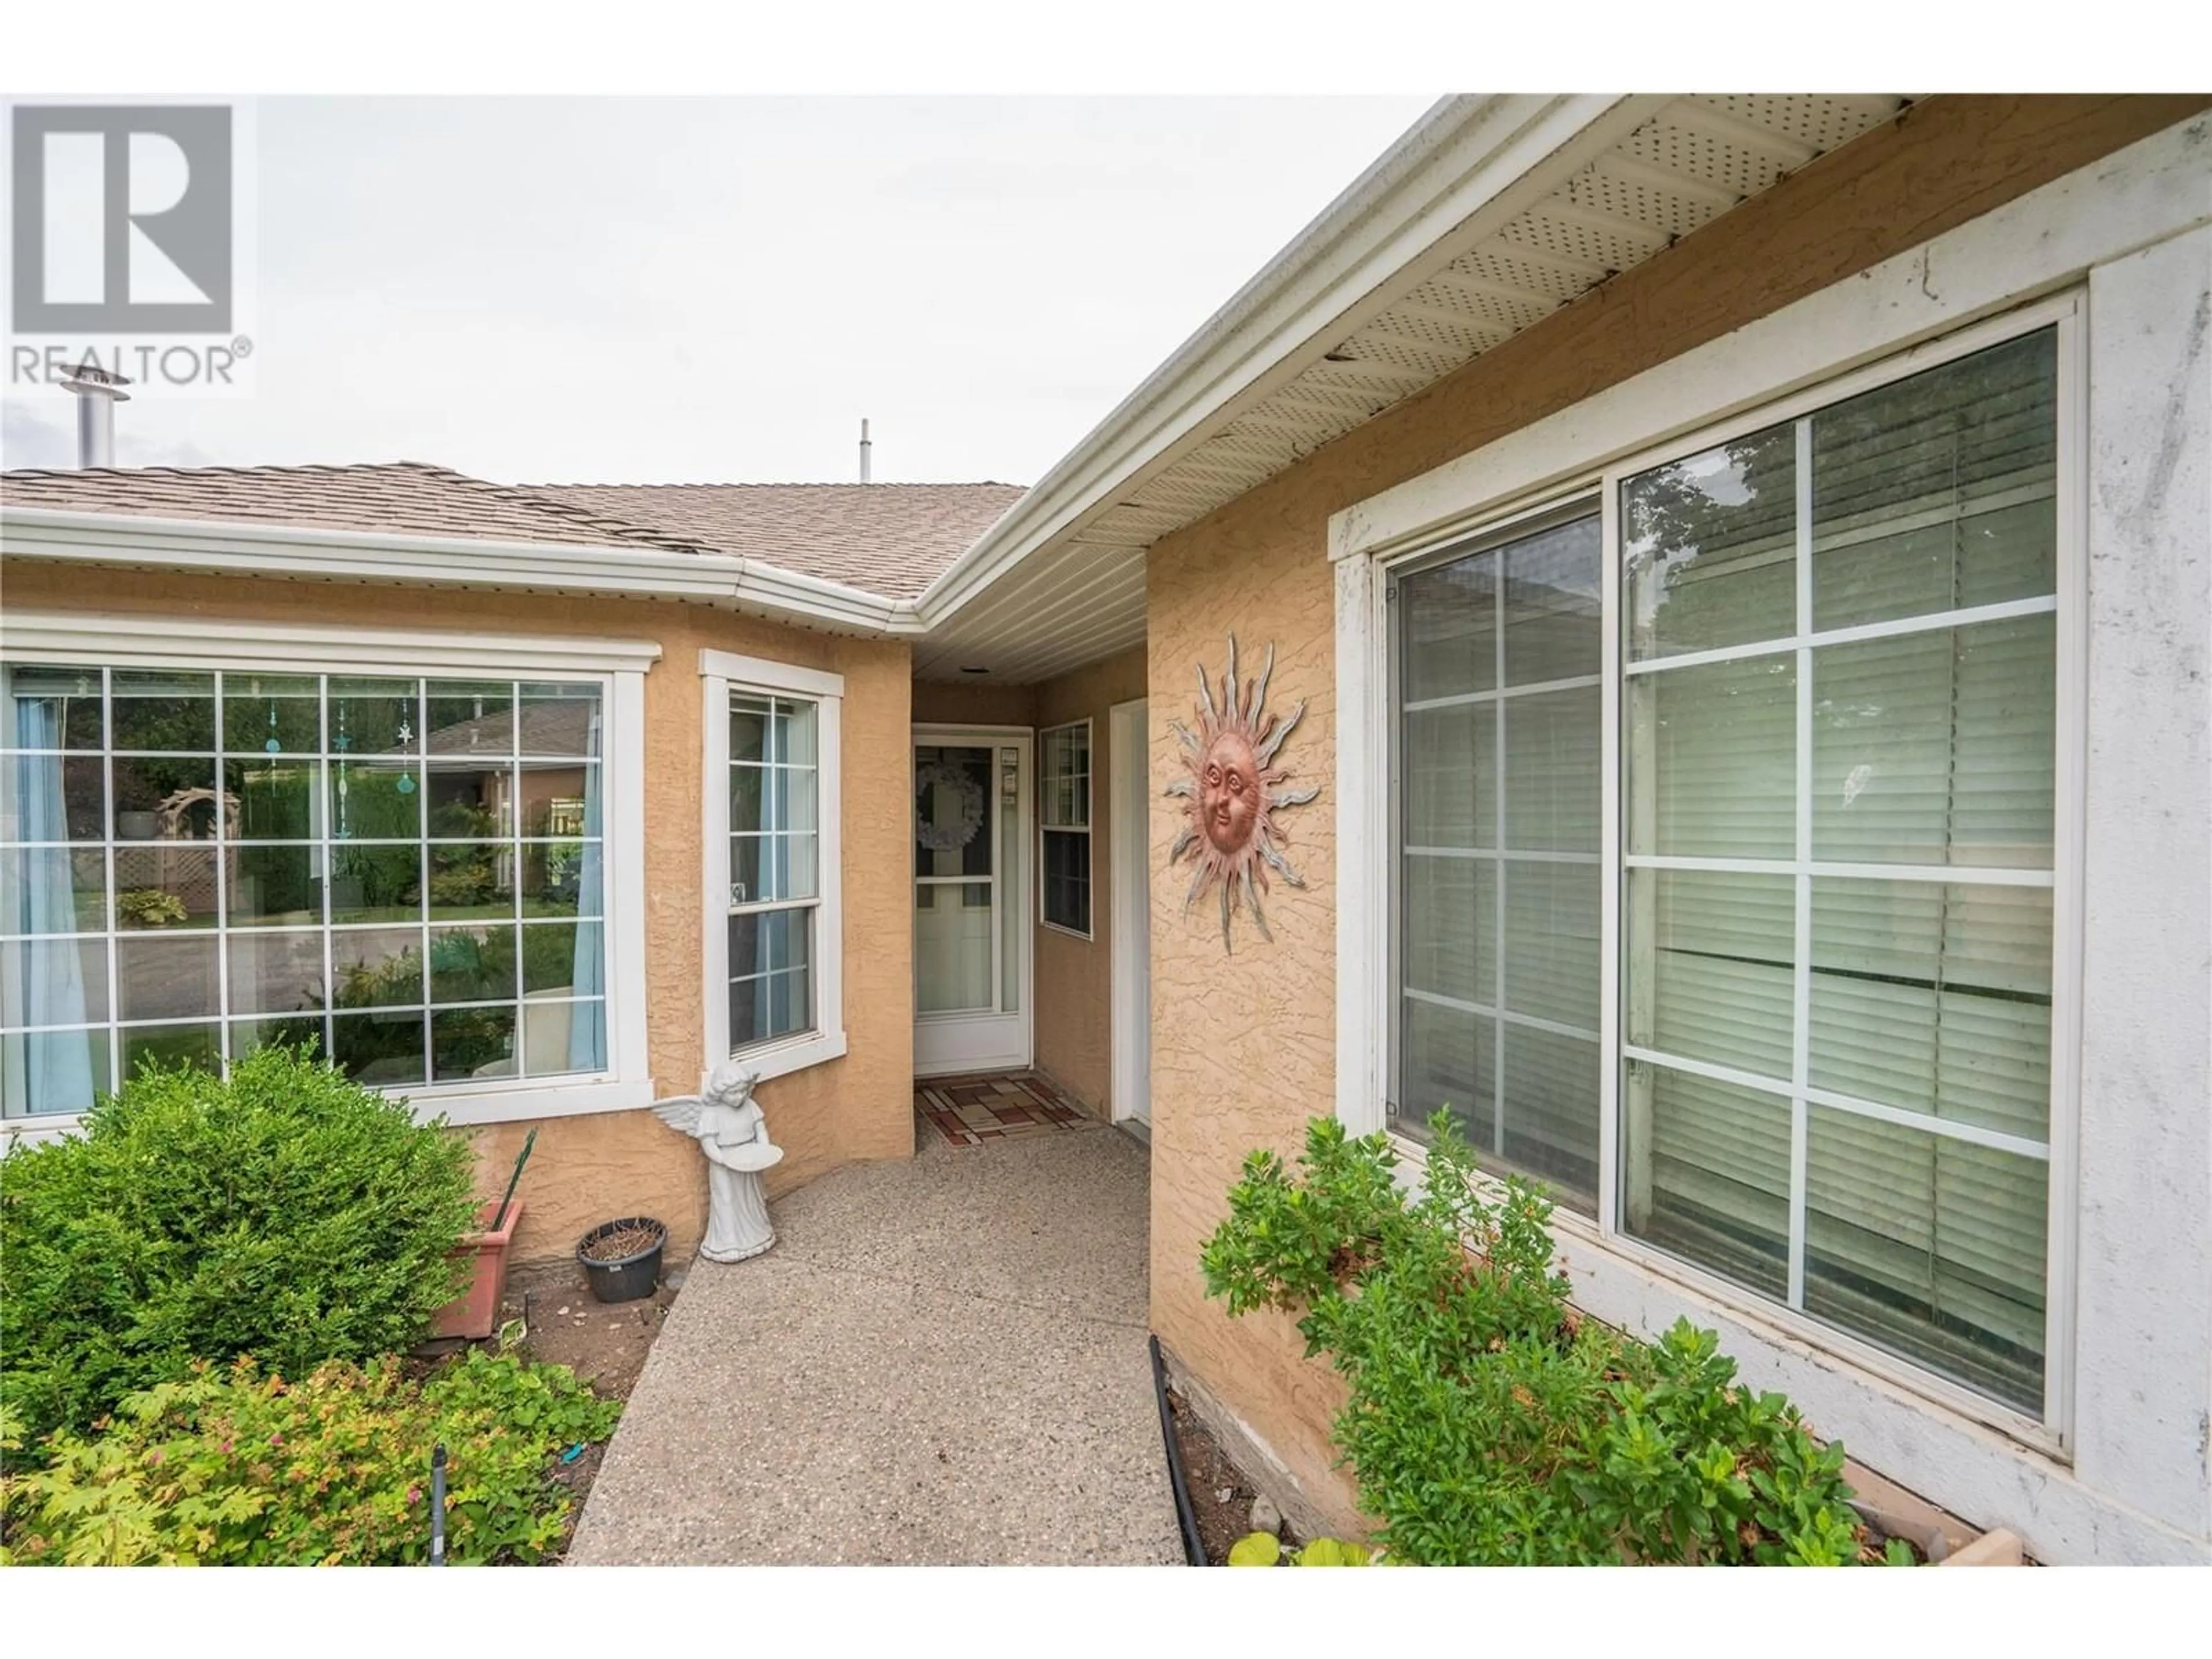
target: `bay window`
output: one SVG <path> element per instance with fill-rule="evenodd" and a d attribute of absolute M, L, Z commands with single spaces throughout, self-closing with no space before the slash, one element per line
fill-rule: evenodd
<path fill-rule="evenodd" d="M 1386 577 L 1393 835 L 1388 1114 L 1408 1136 L 1439 1106 L 1458 1117 L 1489 1168 L 1538 1176 L 1605 1238 L 1672 1259 L 2034 1419 L 2046 1416 L 2055 1058 L 2066 895 L 2061 573 L 2069 484 L 2062 320 L 1990 329 L 1929 368 L 1860 374 L 1850 387 L 1601 472 L 1589 495 L 1396 563 Z"/>
<path fill-rule="evenodd" d="M 612 1082 L 605 774 L 611 679 L 304 670 L 301 654 L 254 666 L 246 643 L 219 668 L 49 647 L 18 653 L 18 638 L 88 641 L 97 625 L 12 618 L 0 694 L 0 1105 L 8 1119 L 68 1119 L 150 1060 L 216 1068 L 271 1042 L 313 1047 L 359 1081 L 415 1095 L 450 1091 L 503 1116 L 499 1102 Z"/>

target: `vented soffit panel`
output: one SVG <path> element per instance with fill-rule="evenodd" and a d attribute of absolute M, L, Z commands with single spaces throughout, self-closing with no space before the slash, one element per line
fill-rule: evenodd
<path fill-rule="evenodd" d="M 915 641 L 915 670 L 921 678 L 953 678 L 978 665 L 997 680 L 1041 679 L 1143 641 L 1143 613 L 1065 603 L 1081 595 L 1141 588 L 1144 549 L 1225 504 L 1538 322 L 1613 276 L 1637 265 L 1823 154 L 1895 118 L 1910 100 L 1905 95 L 1721 94 L 1630 100 L 1616 107 L 1607 142 L 1544 194 L 1490 223 L 1478 213 L 1400 264 L 1364 305 L 1353 305 L 1284 355 L 1307 359 L 1291 375 L 1228 402 L 1197 431 L 1110 483 L 1098 501 L 1037 538 Z M 1081 448 L 1050 476 L 1073 470 Z"/>

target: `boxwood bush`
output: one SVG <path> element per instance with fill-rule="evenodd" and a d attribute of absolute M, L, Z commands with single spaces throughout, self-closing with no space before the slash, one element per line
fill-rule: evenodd
<path fill-rule="evenodd" d="M 1440 1565 L 1653 1563 L 1839 1565 L 1911 1559 L 1898 1544 L 1878 1555 L 1849 1502 L 1841 1445 L 1818 1443 L 1784 1397 L 1744 1388 L 1713 1334 L 1680 1322 L 1656 1344 L 1639 1341 L 1575 1312 L 1553 1262 L 1548 1200 L 1526 1182 L 1512 1180 L 1493 1203 L 1477 1182 L 1472 1151 L 1447 1114 L 1437 1114 L 1420 1194 L 1400 1188 L 1387 1135 L 1351 1139 L 1334 1119 L 1315 1120 L 1296 1173 L 1271 1152 L 1252 1153 L 1229 1195 L 1229 1215 L 1201 1251 L 1206 1289 L 1236 1315 L 1268 1306 L 1296 1314 L 1310 1356 L 1326 1354 L 1350 1387 L 1334 1438 L 1391 1561 Z"/>
<path fill-rule="evenodd" d="M 437 1310 L 462 1289 L 467 1268 L 447 1254 L 474 1223 L 473 1153 L 467 1142 L 303 1053 L 272 1047 L 239 1060 L 227 1079 L 192 1069 L 144 1070 L 88 1113 L 81 1133 L 10 1151 L 0 1166 L 0 1396 L 30 1442 L 58 1427 L 85 1429 L 130 1394 L 187 1376 L 192 1362 L 252 1353 L 267 1370 L 301 1377 L 328 1359 L 362 1359 L 419 1341 Z"/>

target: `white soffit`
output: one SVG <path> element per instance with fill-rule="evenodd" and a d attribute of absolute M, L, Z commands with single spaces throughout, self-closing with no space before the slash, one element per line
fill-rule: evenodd
<path fill-rule="evenodd" d="M 1830 150 L 1897 116 L 1904 95 L 1725 94 L 1651 99 L 1455 99 L 1439 105 L 924 594 L 918 605 L 928 632 L 915 642 L 917 676 L 950 679 L 973 665 L 1004 683 L 1035 682 L 1144 641 L 1146 548 L 1257 485 Z M 1297 288 L 1344 240 L 1368 237 L 1364 293 L 1322 284 L 1294 337 L 1285 338 L 1266 289 Z M 1173 409 L 1180 382 L 1207 372 L 1224 356 L 1240 360 Z M 1412 187 L 1441 161 L 1468 171 L 1425 191 Z M 1146 453 L 1146 441 L 1179 417 L 1188 422 L 1181 435 Z M 1424 222 L 1459 198 L 1469 209 L 1454 222 Z M 1405 232 L 1428 230 L 1427 245 L 1398 253 Z M 1513 162 L 1513 177 L 1484 179 L 1502 158 Z"/>

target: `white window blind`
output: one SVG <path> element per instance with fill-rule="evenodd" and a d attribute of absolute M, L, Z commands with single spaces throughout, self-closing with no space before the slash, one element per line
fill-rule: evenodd
<path fill-rule="evenodd" d="M 2057 340 L 2049 328 L 1626 479 L 1621 488 L 1626 646 L 1622 1211 L 1626 1230 L 2008 1402 L 2039 1413 L 2043 1403 L 2050 1122 L 2056 706 Z"/>
<path fill-rule="evenodd" d="M 1590 1212 L 1595 1205 L 1600 1068 L 1601 536 L 1594 513 L 1401 578 L 1395 594 L 1399 623 L 1398 1006 L 1393 1105 L 1398 1128 L 1418 1138 L 1438 1108 L 1450 1109 L 1492 1169 L 1538 1175 L 1571 1206 Z"/>

